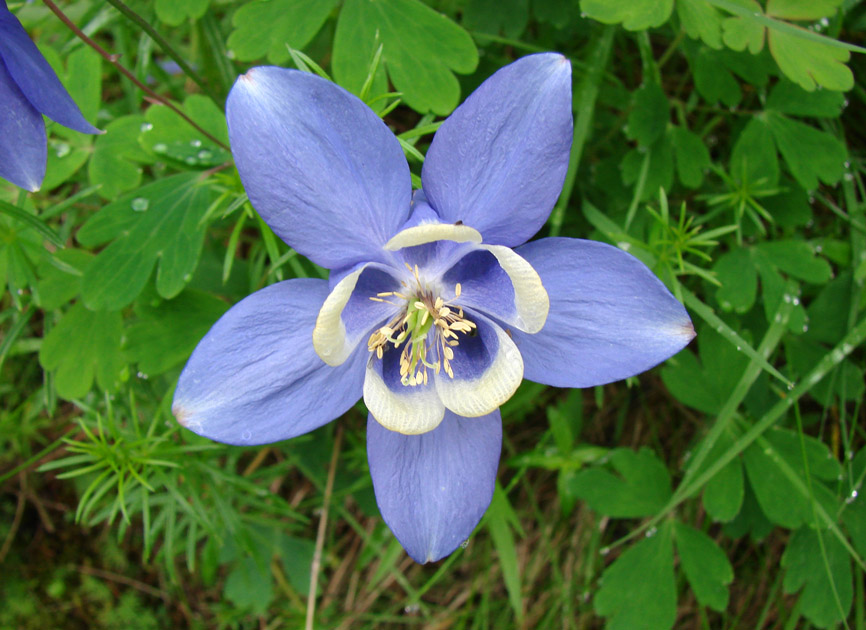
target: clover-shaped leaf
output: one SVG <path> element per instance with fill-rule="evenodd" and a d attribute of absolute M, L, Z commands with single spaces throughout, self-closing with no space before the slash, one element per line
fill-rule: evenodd
<path fill-rule="evenodd" d="M 723 23 L 723 40 L 728 47 L 738 51 L 749 50 L 753 55 L 758 53 L 763 49 L 765 27 L 760 23 L 749 17 L 731 17 L 725 19 Z M 762 14 L 762 7 L 754 0 L 732 0 L 753 14 Z"/>
<path fill-rule="evenodd" d="M 183 173 L 147 185 L 107 206 L 89 220 L 78 233 L 78 242 L 90 246 L 112 241 L 88 267 L 82 280 L 82 296 L 88 306 L 95 309 L 119 309 L 130 303 L 141 292 L 155 264 L 159 259 L 156 287 L 161 297 L 170 298 L 178 294 L 190 279 L 198 261 L 204 238 L 204 226 L 200 223 L 208 208 L 211 197 L 209 188 L 199 184 L 199 173 Z"/>
<path fill-rule="evenodd" d="M 704 0 L 678 0 L 677 5 L 677 13 L 684 29 L 689 36 L 695 39 L 700 39 L 708 46 L 714 49 L 722 49 L 721 25 L 722 19 L 717 9 Z"/>
<path fill-rule="evenodd" d="M 674 570 L 671 523 L 665 523 L 654 533 L 627 550 L 603 573 L 601 586 L 594 598 L 594 606 L 597 613 L 608 618 L 607 630 L 633 630 L 637 628 L 658 629 L 672 628 L 676 620 L 676 586 Z"/>
<path fill-rule="evenodd" d="M 806 90 L 811 91 L 820 86 L 831 90 L 844 91 L 850 90 L 854 84 L 852 71 L 844 64 L 850 59 L 850 52 L 845 49 L 806 39 L 788 33 L 772 30 L 769 36 L 770 51 L 784 74 Z"/>
<path fill-rule="evenodd" d="M 463 14 L 463 24 L 471 30 L 497 34 L 501 31 L 508 37 L 516 38 L 522 34 L 526 27 L 529 15 L 529 0 L 471 0 L 466 4 Z"/>
<path fill-rule="evenodd" d="M 99 193 L 104 199 L 115 199 L 121 194 L 139 185 L 142 174 L 142 164 L 152 163 L 154 159 L 142 149 L 138 142 L 138 137 L 143 126 L 147 124 L 144 116 L 136 114 L 117 118 L 106 126 L 106 134 L 98 137 L 95 142 L 92 156 L 88 165 L 88 174 L 91 184 L 100 186 Z"/>
<path fill-rule="evenodd" d="M 66 313 L 60 321 L 46 336 L 42 343 L 39 354 L 39 361 L 44 369 L 55 373 L 55 388 L 61 397 L 69 399 L 82 397 L 91 389 L 95 378 L 103 390 L 114 391 L 123 362 L 120 349 L 122 333 L 122 318 L 118 311 L 90 311 L 79 301 Z"/>
<path fill-rule="evenodd" d="M 240 7 L 235 13 L 232 20 L 234 28 L 227 41 L 228 46 L 238 59 L 247 61 L 266 57 L 272 64 L 283 65 L 290 59 L 289 47 L 300 49 L 307 45 L 321 28 L 335 4 L 337 0 L 269 0 L 265 2 L 250 2 Z"/>
<path fill-rule="evenodd" d="M 659 26 L 665 23 L 669 18 L 673 8 L 673 0 L 581 0 L 580 6 L 582 14 L 606 24 L 614 24 L 621 23 L 625 29 L 635 31 Z"/>
<path fill-rule="evenodd" d="M 663 463 L 648 449 L 644 448 L 637 452 L 623 447 L 610 452 L 609 462 L 619 476 L 614 475 L 599 467 L 591 468 L 580 472 L 570 480 L 570 489 L 572 494 L 586 501 L 591 508 L 605 515 L 620 518 L 648 516 L 663 508 L 671 494 L 669 473 Z"/>
<path fill-rule="evenodd" d="M 677 550 L 682 568 L 699 602 L 717 611 L 725 611 L 729 596 L 727 586 L 733 579 L 733 568 L 724 553 L 708 535 L 685 524 L 677 522 L 674 527 Z"/>
<path fill-rule="evenodd" d="M 338 83 L 358 94 L 369 72 L 369 63 L 378 41 L 382 46 L 382 56 L 390 79 L 406 103 L 417 111 L 446 115 L 457 106 L 460 94 L 459 84 L 453 72 L 464 74 L 472 72 L 478 64 L 478 53 L 471 36 L 453 21 L 416 0 L 346 0 L 341 11 L 336 30 L 333 49 L 333 70 Z"/>
<path fill-rule="evenodd" d="M 181 3 L 176 0 L 156 0 L 155 5 L 156 14 L 160 21 L 172 26 L 177 26 L 183 23 L 187 19 L 197 20 L 203 16 L 209 7 L 211 0 L 183 0 Z"/>
<path fill-rule="evenodd" d="M 227 309 L 229 305 L 211 294 L 194 290 L 186 290 L 172 300 L 163 301 L 157 306 L 139 302 L 135 308 L 138 320 L 128 328 L 126 351 L 131 360 L 137 363 L 140 370 L 149 375 L 159 374 L 185 361 L 202 337 Z"/>
<path fill-rule="evenodd" d="M 819 87 L 840 91 L 850 90 L 854 84 L 852 71 L 844 64 L 850 59 L 850 52 L 846 49 L 835 45 L 832 40 L 782 20 L 815 20 L 832 14 L 843 0 L 820 0 L 806 2 L 802 0 L 769 0 L 765 13 L 755 0 L 730 0 L 747 11 L 725 19 L 723 23 L 723 40 L 728 47 L 740 51 L 747 49 L 755 55 L 762 50 L 766 33 L 770 51 L 784 74 L 806 90 L 812 91 Z M 763 18 L 770 18 L 769 23 Z"/>
<path fill-rule="evenodd" d="M 787 569 L 782 587 L 787 594 L 801 590 L 799 605 L 803 615 L 819 628 L 829 628 L 846 618 L 853 602 L 852 573 L 849 555 L 836 537 L 810 527 L 804 527 L 795 532 L 789 542 L 782 559 L 782 566 Z M 819 542 L 818 535 L 824 539 Z"/>

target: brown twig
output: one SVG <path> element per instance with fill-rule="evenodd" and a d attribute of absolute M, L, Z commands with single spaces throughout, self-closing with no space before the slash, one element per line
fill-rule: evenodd
<path fill-rule="evenodd" d="M 315 549 L 311 569 L 309 593 L 307 603 L 305 630 L 313 630 L 316 602 L 316 595 L 318 575 L 321 567 L 321 559 L 326 531 L 330 502 L 333 488 L 338 457 L 342 439 L 342 425 L 338 424 L 337 426 L 324 494 L 322 512 L 318 528 Z"/>
<path fill-rule="evenodd" d="M 26 499 L 26 483 L 24 473 L 20 474 L 20 489 L 14 517 L 9 531 L 0 551 L 0 563 L 2 563 L 8 552 L 15 537 L 23 516 L 24 507 Z"/>
<path fill-rule="evenodd" d="M 129 586 L 154 597 L 159 598 L 166 602 L 171 598 L 168 593 L 138 580 L 133 579 L 120 574 L 84 565 L 75 565 L 74 568 L 78 571 L 89 575 Z"/>
<path fill-rule="evenodd" d="M 74 24 L 52 0 L 43 0 L 45 5 L 79 38 L 112 65 L 135 85 L 153 99 L 168 107 L 209 140 L 225 150 L 230 151 L 229 147 L 202 128 L 177 107 L 137 79 L 133 73 L 118 62 L 119 56 L 110 54 L 84 33 Z"/>

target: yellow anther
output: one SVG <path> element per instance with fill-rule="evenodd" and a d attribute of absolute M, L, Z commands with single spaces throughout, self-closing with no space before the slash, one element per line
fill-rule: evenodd
<path fill-rule="evenodd" d="M 381 292 L 369 298 L 374 301 L 389 303 L 402 308 L 389 322 L 371 334 L 368 341 L 368 351 L 375 352 L 378 359 L 382 359 L 390 343 L 396 349 L 402 347 L 399 359 L 400 380 L 403 385 L 412 387 L 429 384 L 428 368 L 437 375 L 443 371 L 451 378 L 455 378 L 451 363 L 456 355 L 452 348 L 460 344 L 459 334 L 466 334 L 476 328 L 476 324 L 465 319 L 462 308 L 439 296 L 435 297 L 427 285 L 423 284 L 419 267 L 404 263 L 414 278 L 415 287 L 411 287 L 405 282 L 400 283 L 406 290 Z M 459 283 L 454 286 L 455 299 L 462 295 L 462 287 Z M 396 298 L 403 304 L 391 302 L 388 298 Z M 431 344 L 428 348 L 428 340 L 432 334 Z"/>

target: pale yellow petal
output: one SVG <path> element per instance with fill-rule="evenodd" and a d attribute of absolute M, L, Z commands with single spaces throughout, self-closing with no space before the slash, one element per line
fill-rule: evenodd
<path fill-rule="evenodd" d="M 401 231 L 390 239 L 384 246 L 385 250 L 392 251 L 442 240 L 452 241 L 460 243 L 469 242 L 481 243 L 482 237 L 478 231 L 468 226 L 452 224 L 428 223 L 407 228 Z"/>
<path fill-rule="evenodd" d="M 349 274 L 340 281 L 329 294 L 319 312 L 313 334 L 313 345 L 316 352 L 323 361 L 329 365 L 336 366 L 340 365 L 346 360 L 357 345 L 359 339 L 348 340 L 346 332 L 346 328 L 341 316 L 344 308 L 348 302 L 360 276 L 367 267 L 367 264 Z"/>
<path fill-rule="evenodd" d="M 540 331 L 543 327 L 548 315 L 550 304 L 548 294 L 542 283 L 540 276 L 528 262 L 508 247 L 493 245 L 481 245 L 480 248 L 488 251 L 495 256 L 501 267 L 510 278 L 515 294 L 514 300 L 516 311 L 516 317 L 508 319 L 507 323 L 524 332 L 533 334 Z"/>
<path fill-rule="evenodd" d="M 467 417 L 476 417 L 488 414 L 499 407 L 511 397 L 519 386 L 523 378 L 523 361 L 519 350 L 509 336 L 498 325 L 488 324 L 496 333 L 498 344 L 497 353 L 487 370 L 477 379 L 469 380 L 460 378 L 459 371 L 455 371 L 455 378 L 451 378 L 442 371 L 435 378 L 436 391 L 446 408 L 459 415 Z M 461 352 L 458 345 L 454 353 Z"/>
<path fill-rule="evenodd" d="M 441 423 L 444 416 L 445 408 L 433 385 L 411 387 L 402 385 L 398 394 L 388 388 L 381 376 L 375 368 L 373 359 L 368 363 L 363 390 L 364 401 L 369 411 L 378 422 L 387 429 L 407 435 L 423 434 L 434 429 Z"/>

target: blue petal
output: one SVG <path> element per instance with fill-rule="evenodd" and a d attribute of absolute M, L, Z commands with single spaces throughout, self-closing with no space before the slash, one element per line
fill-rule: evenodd
<path fill-rule="evenodd" d="M 369 464 L 378 506 L 386 523 L 410 556 L 419 563 L 436 561 L 448 555 L 469 537 L 490 503 L 493 494 L 501 446 L 501 418 L 498 410 L 483 417 L 464 418 L 447 411 L 441 424 L 433 431 L 419 435 L 405 435 L 384 429 L 371 415 L 368 419 L 367 447 Z"/>
<path fill-rule="evenodd" d="M 20 187 L 33 192 L 39 189 L 45 174 L 47 152 L 45 127 L 42 116 L 27 100 L 12 80 L 3 63 L 0 60 L 0 176 Z"/>
<path fill-rule="evenodd" d="M 526 379 L 561 387 L 590 387 L 626 378 L 647 370 L 681 350 L 694 336 L 694 329 L 685 309 L 645 265 L 632 256 L 614 247 L 598 242 L 566 238 L 547 238 L 529 243 L 515 250 L 539 273 L 550 298 L 550 309 L 547 321 L 541 331 L 533 335 L 514 330 L 511 335 L 523 355 Z"/>
<path fill-rule="evenodd" d="M 428 151 L 422 172 L 423 190 L 429 202 L 446 222 L 462 221 L 482 233 L 485 243 L 513 246 L 523 243 L 544 224 L 560 193 L 568 164 L 572 136 L 571 73 L 567 59 L 557 53 L 527 56 L 501 69 L 486 81 L 445 121 L 437 132 Z"/>
<path fill-rule="evenodd" d="M 85 120 L 76 104 L 61 83 L 54 71 L 39 51 L 15 16 L 4 8 L 0 8 L 0 56 L 10 75 L 33 107 L 53 120 L 71 129 L 85 133 L 103 133 Z"/>
<path fill-rule="evenodd" d="M 179 422 L 194 432 L 214 440 L 231 444 L 263 444 L 291 438 L 313 430 L 343 414 L 360 398 L 368 351 L 363 346 L 339 367 L 328 367 L 313 351 L 312 334 L 318 311 L 328 294 L 325 280 L 293 279 L 270 286 L 251 295 L 233 307 L 219 320 L 198 345 L 180 377 L 174 398 L 173 411 Z"/>
<path fill-rule="evenodd" d="M 316 75 L 272 67 L 258 67 L 238 79 L 227 100 L 227 120 L 234 159 L 253 206 L 284 241 L 316 263 L 332 270 L 359 262 L 384 259 L 381 248 L 406 220 L 410 211 L 411 183 L 408 166 L 398 141 L 379 117 L 355 96 Z"/>

